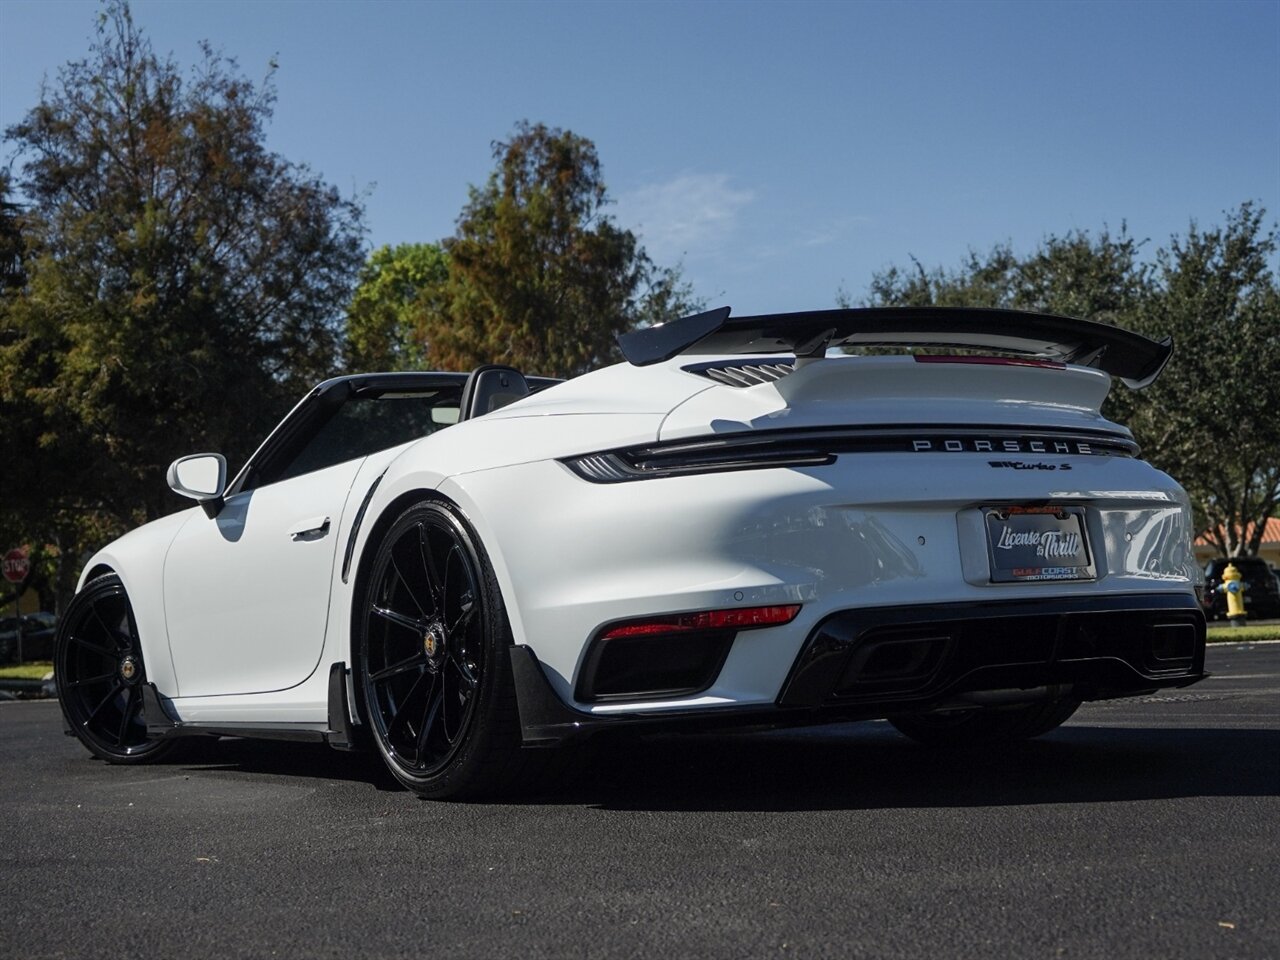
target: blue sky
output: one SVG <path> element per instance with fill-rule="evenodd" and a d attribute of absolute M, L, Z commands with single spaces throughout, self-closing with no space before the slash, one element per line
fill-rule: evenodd
<path fill-rule="evenodd" d="M 1025 251 L 1047 234 L 1121 224 L 1158 245 L 1193 219 L 1211 225 L 1246 198 L 1280 215 L 1280 2 L 1129 3 L 481 3 L 134 0 L 134 15 L 158 50 L 192 64 L 202 38 L 237 58 L 246 75 L 258 79 L 276 56 L 279 98 L 269 144 L 347 191 L 366 191 L 370 245 L 438 239 L 451 233 L 469 184 L 482 182 L 492 167 L 490 142 L 504 137 L 521 117 L 571 129 L 596 142 L 620 224 L 635 229 L 658 263 L 682 262 L 699 294 L 744 312 L 830 307 L 841 287 L 860 297 L 874 271 L 914 255 L 926 264 L 956 265 L 967 250 L 1006 240 Z M 90 0 L 0 0 L 0 125 L 9 126 L 36 102 L 41 78 L 86 52 L 98 5 Z"/>

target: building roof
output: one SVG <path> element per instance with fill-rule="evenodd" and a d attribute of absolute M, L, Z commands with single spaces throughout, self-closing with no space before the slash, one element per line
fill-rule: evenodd
<path fill-rule="evenodd" d="M 1262 544 L 1280 544 L 1280 517 L 1271 517 L 1266 520 L 1261 541 Z M 1196 546 L 1212 544 L 1205 534 L 1201 534 L 1195 541 Z M 1253 531 L 1252 523 L 1249 527 L 1249 533 Z"/>

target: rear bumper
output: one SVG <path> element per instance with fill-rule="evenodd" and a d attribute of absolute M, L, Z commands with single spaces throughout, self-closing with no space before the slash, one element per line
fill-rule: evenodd
<path fill-rule="evenodd" d="M 713 706 L 603 715 L 575 710 L 557 696 L 531 649 L 523 645 L 510 648 L 524 741 L 528 745 L 550 745 L 606 729 L 623 727 L 688 729 L 711 726 L 789 725 L 872 718 L 955 707 L 1069 696 L 1084 700 L 1107 699 L 1190 685 L 1204 678 L 1205 619 L 1195 596 L 1163 593 L 869 608 L 839 611 L 823 619 L 809 633 L 774 704 L 765 707 Z"/>
<path fill-rule="evenodd" d="M 1143 462 L 1125 457 L 1061 456 L 1053 461 L 1071 471 L 993 469 L 984 454 L 842 454 L 828 467 L 731 471 L 610 484 L 585 482 L 562 463 L 543 461 L 456 477 L 441 489 L 474 518 L 492 561 L 516 642 L 532 646 L 561 700 L 587 710 L 578 690 L 588 643 L 610 624 L 644 617 L 752 606 L 802 604 L 795 624 L 739 634 L 713 684 L 699 696 L 708 705 L 765 706 L 773 703 L 806 639 L 819 623 L 839 611 L 948 602 L 986 604 L 1005 598 L 1130 596 L 1163 592 L 1191 595 L 1198 573 L 1190 549 L 1191 512 L 1175 483 Z M 1098 574 L 1094 580 L 993 583 L 983 505 L 1047 503 L 1086 510 L 1086 540 Z M 591 713 L 627 712 L 597 702 Z M 556 563 L 547 563 L 549 545 L 554 545 Z"/>

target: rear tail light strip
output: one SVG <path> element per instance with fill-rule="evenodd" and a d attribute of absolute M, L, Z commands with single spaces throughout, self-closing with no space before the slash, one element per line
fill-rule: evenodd
<path fill-rule="evenodd" d="M 883 427 L 831 428 L 758 432 L 677 441 L 566 458 L 561 461 L 583 480 L 603 484 L 688 475 L 752 469 L 815 467 L 833 464 L 838 454 L 879 453 L 933 453 L 1046 454 L 1081 456 L 1138 456 L 1138 445 L 1128 436 L 1115 433 L 1083 431 L 1029 431 L 1024 429 L 938 426 L 917 428 Z"/>
<path fill-rule="evenodd" d="M 777 467 L 821 466 L 834 462 L 834 455 L 818 451 L 762 450 L 755 451 L 733 451 L 718 455 L 665 458 L 637 456 L 635 451 L 608 452 L 567 459 L 563 461 L 574 472 L 584 479 L 598 483 L 610 483 L 694 474 Z"/>

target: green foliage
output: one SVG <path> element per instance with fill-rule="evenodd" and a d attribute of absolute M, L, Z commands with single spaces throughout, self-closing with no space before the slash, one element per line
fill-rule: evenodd
<path fill-rule="evenodd" d="M 0 296 L 23 287 L 26 281 L 25 268 L 25 239 L 23 233 L 21 207 L 10 199 L 12 191 L 11 176 L 7 170 L 0 170 Z"/>
<path fill-rule="evenodd" d="M 706 308 L 706 301 L 697 295 L 692 285 L 684 279 L 682 268 L 678 265 L 674 267 L 659 267 L 649 263 L 645 274 L 646 290 L 638 301 L 632 326 L 641 328 L 660 324 L 699 312 Z"/>
<path fill-rule="evenodd" d="M 642 323 L 658 322 L 696 310 L 699 305 L 677 271 L 656 268 L 630 231 L 619 228 L 604 210 L 609 201 L 593 142 L 568 131 L 521 123 L 509 141 L 494 144 L 495 168 L 484 187 L 473 187 L 458 222 L 456 234 L 443 243 L 449 257 L 449 277 L 444 297 L 429 304 L 422 323 L 432 367 L 464 370 L 484 362 L 505 362 L 542 375 L 571 376 L 618 357 L 614 336 Z"/>
<path fill-rule="evenodd" d="M 1210 538 L 1224 555 L 1257 555 L 1265 521 L 1280 505 L 1280 284 L 1270 265 L 1277 253 L 1277 232 L 1265 227 L 1265 210 L 1247 203 L 1229 215 L 1224 226 L 1204 230 L 1192 223 L 1184 237 L 1175 237 L 1157 254 L 1154 290 L 1133 317 L 1132 327 L 1151 336 L 1172 335 L 1178 350 L 1164 375 L 1146 392 L 1118 396 L 1112 411 L 1127 418 L 1151 460 L 1181 481 L 1192 494 Z"/>
<path fill-rule="evenodd" d="M 1078 230 L 1061 237 L 1050 234 L 1032 254 L 1020 259 L 1008 245 L 997 245 L 985 257 L 971 251 L 959 270 L 927 269 L 915 261 L 908 272 L 893 266 L 872 276 L 867 303 L 874 305 L 922 306 L 976 306 L 1049 312 L 1114 322 L 1119 317 L 1131 315 L 1149 292 L 1151 268 L 1139 260 L 1141 245 L 1122 227 L 1118 236 L 1105 229 L 1096 236 Z M 853 305 L 847 294 L 840 294 L 841 306 Z"/>
<path fill-rule="evenodd" d="M 353 370 L 416 370 L 425 368 L 427 349 L 425 323 L 427 316 L 442 314 L 446 308 L 445 285 L 449 275 L 448 257 L 438 244 L 415 243 L 380 247 L 370 255 L 361 272 L 358 286 L 348 310 L 347 327 L 348 369 Z"/>
<path fill-rule="evenodd" d="M 55 543 L 71 558 L 112 532 L 172 510 L 178 503 L 164 487 L 164 468 L 174 457 L 205 447 L 239 460 L 303 388 L 336 367 L 341 335 L 340 317 L 361 262 L 361 209 L 306 170 L 266 150 L 263 137 L 275 97 L 269 80 L 259 89 L 210 48 L 189 76 L 155 54 L 123 3 L 111 3 L 100 20 L 89 58 L 66 65 L 35 107 L 5 133 L 21 160 L 23 275 L 5 290 L 0 308 L 0 411 L 7 433 L 2 523 L 32 543 Z"/>
<path fill-rule="evenodd" d="M 958 270 L 892 267 L 873 276 L 867 301 L 871 305 L 993 306 L 1049 312 L 1114 323 L 1154 337 L 1173 336 L 1176 348 L 1169 366 L 1153 386 L 1140 392 L 1117 389 L 1108 397 L 1107 415 L 1132 427 L 1147 459 L 1179 480 L 1191 496 L 1199 521 L 1224 555 L 1255 555 L 1264 521 L 1280 507 L 1280 335 L 1280 285 L 1270 265 L 1278 249 L 1276 228 L 1265 229 L 1265 210 L 1247 202 L 1227 215 L 1225 227 L 1203 230 L 1193 223 L 1184 237 L 1175 237 L 1149 261 L 1140 260 L 1141 245 L 1122 228 L 1119 234 L 1074 232 L 1063 237 L 1049 236 L 1032 254 L 1020 258 L 1005 244 L 984 257 L 971 253 Z M 848 294 L 839 294 L 841 305 L 851 305 Z"/>
<path fill-rule="evenodd" d="M 1270 642 L 1280 641 L 1280 625 L 1251 625 L 1240 627 L 1227 626 L 1221 627 L 1211 626 L 1207 632 L 1207 639 L 1209 643 Z"/>
<path fill-rule="evenodd" d="M 14 679 L 41 680 L 54 669 L 51 661 L 36 661 L 27 663 L 0 667 L 0 679 Z"/>

